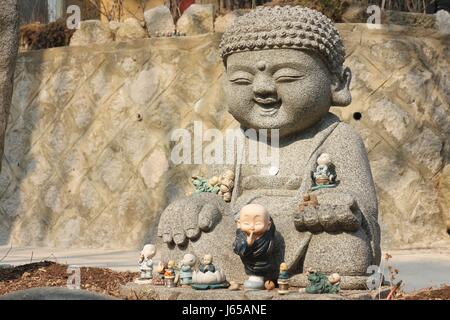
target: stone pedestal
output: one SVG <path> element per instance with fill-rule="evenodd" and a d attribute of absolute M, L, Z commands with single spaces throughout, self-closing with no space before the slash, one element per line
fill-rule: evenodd
<path fill-rule="evenodd" d="M 145 300 L 370 300 L 385 299 L 389 291 L 389 287 L 383 287 L 377 291 L 355 290 L 344 290 L 337 294 L 314 294 L 300 293 L 298 287 L 291 287 L 288 293 L 280 295 L 276 289 L 270 291 L 262 290 L 246 290 L 242 289 L 235 291 L 226 289 L 204 290 L 195 290 L 191 288 L 180 287 L 172 288 L 167 288 L 163 286 L 143 285 L 133 283 L 129 283 L 121 287 L 120 292 L 123 298 Z"/>

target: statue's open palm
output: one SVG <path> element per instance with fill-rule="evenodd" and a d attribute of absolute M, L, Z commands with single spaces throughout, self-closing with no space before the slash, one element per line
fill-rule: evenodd
<path fill-rule="evenodd" d="M 174 243 L 178 245 L 183 245 L 190 239 L 195 239 L 199 238 L 202 232 L 210 232 L 217 224 L 221 219 L 225 204 L 219 195 L 211 193 L 198 193 L 188 197 L 179 199 L 170 204 L 162 213 L 158 227 L 158 235 L 166 244 Z"/>

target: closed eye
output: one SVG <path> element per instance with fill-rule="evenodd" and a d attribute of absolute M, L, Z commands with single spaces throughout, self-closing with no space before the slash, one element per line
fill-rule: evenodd
<path fill-rule="evenodd" d="M 252 83 L 251 80 L 250 80 L 246 78 L 237 78 L 233 79 L 230 79 L 230 83 L 231 82 L 238 85 L 248 85 Z"/>
<path fill-rule="evenodd" d="M 303 76 L 299 75 L 287 75 L 283 76 L 279 76 L 274 79 L 278 82 L 293 82 L 299 80 L 303 78 Z"/>

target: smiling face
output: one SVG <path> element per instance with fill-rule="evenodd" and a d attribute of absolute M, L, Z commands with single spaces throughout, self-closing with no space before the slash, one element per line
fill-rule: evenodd
<path fill-rule="evenodd" d="M 207 265 L 211 264 L 213 259 L 212 260 L 212 255 L 208 254 L 206 255 L 204 255 L 203 260 L 202 259 L 203 264 Z"/>
<path fill-rule="evenodd" d="M 267 231 L 268 231 L 271 225 L 270 217 L 266 209 L 262 206 L 255 204 L 250 204 L 245 206 L 241 209 L 239 218 L 237 221 L 237 227 L 242 231 L 249 235 L 253 232 L 254 236 L 259 236 L 263 235 Z"/>
<path fill-rule="evenodd" d="M 280 135 L 285 135 L 303 130 L 318 122 L 328 111 L 331 105 L 332 97 L 332 78 L 326 66 L 316 53 L 291 49 L 270 49 L 266 50 L 237 52 L 229 56 L 226 62 L 226 74 L 224 89 L 230 112 L 245 128 L 264 129 L 280 129 Z"/>

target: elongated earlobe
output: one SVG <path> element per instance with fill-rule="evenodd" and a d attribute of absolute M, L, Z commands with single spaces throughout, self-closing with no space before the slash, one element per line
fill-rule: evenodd
<path fill-rule="evenodd" d="M 352 101 L 350 90 L 350 85 L 352 77 L 351 71 L 347 66 L 343 71 L 341 77 L 337 78 L 336 76 L 336 82 L 331 86 L 332 96 L 332 106 L 348 106 Z"/>

